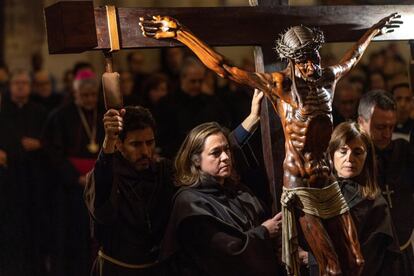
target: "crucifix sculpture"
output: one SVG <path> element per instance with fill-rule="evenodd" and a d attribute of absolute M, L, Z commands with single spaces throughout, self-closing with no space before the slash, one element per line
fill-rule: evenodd
<path fill-rule="evenodd" d="M 285 164 L 285 183 L 302 184 L 297 186 L 310 186 L 322 189 L 333 184 L 324 151 L 329 140 L 332 124 L 330 116 L 330 106 L 335 83 L 358 59 L 370 41 L 387 22 L 389 18 L 386 18 L 368 31 L 362 41 L 363 49 L 357 48 L 343 59 L 341 66 L 322 71 L 318 67 L 319 55 L 315 53 L 321 40 L 317 32 L 307 28 L 302 30 L 310 40 L 311 51 L 304 54 L 302 59 L 294 53 L 289 53 L 290 42 L 288 38 L 280 40 L 280 49 L 284 56 L 293 60 L 285 71 L 269 74 L 248 74 L 225 64 L 221 57 L 189 32 L 184 33 L 182 42 L 188 46 L 192 45 L 195 53 L 201 53 L 200 58 L 217 73 L 260 89 L 266 92 L 271 102 L 282 117 L 284 129 L 287 139 L 287 156 Z M 211 45 L 268 45 L 275 35 L 288 27 L 301 24 L 321 27 L 329 41 L 356 41 L 373 23 L 397 10 L 403 16 L 405 21 L 410 21 L 414 14 L 414 8 L 410 6 L 367 6 L 363 8 L 355 6 L 341 7 L 328 6 L 326 7 L 279 7 L 275 9 L 239 7 L 235 8 L 219 8 L 143 9 L 137 8 L 117 9 L 120 48 L 164 47 L 181 45 L 173 40 L 158 40 L 145 38 L 138 30 L 138 18 L 148 15 L 167 14 L 173 16 L 186 25 Z M 107 9 L 92 7 L 90 2 L 62 2 L 54 5 L 46 10 L 46 16 L 50 53 L 79 52 L 92 49 L 105 50 L 111 49 L 110 28 Z M 329 238 L 320 220 L 309 215 L 300 215 L 300 222 L 310 245 L 325 273 L 334 274 L 341 271 L 341 260 L 344 274 L 359 273 L 363 261 L 349 215 L 340 211 L 341 215 L 331 219 L 332 223 L 326 222 L 331 232 L 339 232 Z M 155 33 L 160 24 L 167 28 L 162 30 L 161 38 L 171 31 L 175 33 L 174 26 L 180 26 L 175 20 L 156 18 L 160 22 L 148 22 L 148 34 Z M 295 239 L 289 239 L 291 250 L 285 251 L 285 261 L 291 274 L 297 274 L 297 260 L 295 260 Z M 398 32 L 385 35 L 382 39 L 412 39 L 413 35 L 410 29 L 402 27 Z M 283 200 L 285 207 L 289 207 L 291 196 L 295 195 L 291 189 L 296 185 L 288 185 Z M 270 191 L 274 192 L 275 186 L 274 179 L 270 180 Z M 285 218 L 285 223 L 294 221 L 292 215 Z M 329 193 L 336 190 L 331 187 L 323 192 Z M 209 61 L 203 60 L 204 54 L 211 59 Z M 313 135 L 313 139 L 307 139 L 309 132 Z M 263 151 L 268 154 L 272 149 L 267 148 Z M 286 234 L 296 237 L 294 231 Z M 271 155 L 270 161 L 275 160 L 275 155 Z M 316 140 L 314 135 L 323 134 Z M 264 144 L 271 145 L 267 139 Z M 339 250 L 339 258 L 335 251 Z"/>
<path fill-rule="evenodd" d="M 146 18 L 140 17 L 140 26 L 145 36 L 157 39 L 176 39 L 192 50 L 207 67 L 222 77 L 264 92 L 281 119 L 285 137 L 284 184 L 282 199 L 283 229 L 282 242 L 282 258 L 290 275 L 299 275 L 298 244 L 298 232 L 294 221 L 298 219 L 307 242 L 318 262 L 320 269 L 328 274 L 360 275 L 364 261 L 361 253 L 356 231 L 346 202 L 342 195 L 338 184 L 334 179 L 327 150 L 333 129 L 332 114 L 332 105 L 335 87 L 338 81 L 357 64 L 374 36 L 391 32 L 403 22 L 394 20 L 400 16 L 393 14 L 382 19 L 371 27 L 345 55 L 338 64 L 325 68 L 321 68 L 319 50 L 324 42 L 324 36 L 321 31 L 303 26 L 294 26 L 286 30 L 276 42 L 276 50 L 281 58 L 287 59 L 289 64 L 284 71 L 267 73 L 251 73 L 229 65 L 223 57 L 202 41 L 188 29 L 172 17 L 156 15 Z"/>

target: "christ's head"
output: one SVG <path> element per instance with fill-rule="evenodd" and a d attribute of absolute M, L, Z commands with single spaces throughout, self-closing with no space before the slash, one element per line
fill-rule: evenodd
<path fill-rule="evenodd" d="M 319 49 L 324 41 L 324 37 L 322 32 L 316 29 L 311 29 L 304 26 L 295 26 L 290 28 L 284 33 L 279 38 L 276 42 L 276 46 L 275 48 L 281 58 L 287 58 L 294 66 L 295 73 L 300 77 L 306 81 L 317 81 L 321 76 L 322 72 L 320 62 L 320 58 Z"/>

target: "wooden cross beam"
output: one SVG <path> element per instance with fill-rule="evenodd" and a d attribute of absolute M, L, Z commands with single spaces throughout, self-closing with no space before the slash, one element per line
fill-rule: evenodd
<path fill-rule="evenodd" d="M 121 49 L 170 47 L 181 45 L 174 40 L 156 40 L 143 37 L 138 24 L 140 16 L 151 15 L 168 15 L 176 18 L 183 24 L 187 26 L 199 37 L 212 46 L 240 46 L 244 45 L 255 46 L 256 70 L 264 71 L 264 65 L 276 61 L 276 54 L 269 54 L 278 35 L 288 27 L 300 24 L 322 28 L 327 42 L 355 42 L 372 25 L 382 18 L 394 12 L 401 14 L 404 23 L 396 32 L 381 36 L 376 40 L 414 40 L 414 32 L 410 29 L 414 24 L 414 5 L 362 6 L 321 6 L 291 7 L 287 5 L 287 0 L 257 0 L 258 5 L 254 7 L 177 8 L 117 8 L 118 30 Z M 62 1 L 46 8 L 45 15 L 49 50 L 49 54 L 78 53 L 93 50 L 109 50 L 110 46 L 108 25 L 105 7 L 94 7 L 92 1 Z M 265 167 L 268 175 L 270 190 L 275 204 L 277 200 L 275 188 L 281 185 L 283 174 L 281 166 L 284 156 L 280 151 L 284 150 L 283 139 L 283 133 L 277 121 L 276 115 L 268 100 L 262 103 L 262 120 L 261 124 Z M 410 46 L 414 54 L 414 42 Z M 414 81 L 414 66 L 411 74 Z"/>
<path fill-rule="evenodd" d="M 265 45 L 276 39 L 277 35 L 290 26 L 295 25 L 318 26 L 324 31 L 327 42 L 343 42 L 356 41 L 364 32 L 368 28 L 382 18 L 394 12 L 401 13 L 404 23 L 398 31 L 378 38 L 378 40 L 407 40 L 414 39 L 414 32 L 410 29 L 414 24 L 414 5 L 392 5 L 388 6 L 316 6 L 296 7 L 282 6 L 272 9 L 265 7 L 235 7 L 189 8 L 117 8 L 120 41 L 121 49 L 165 47 L 178 46 L 178 42 L 148 39 L 142 36 L 138 23 L 140 16 L 151 15 L 168 15 L 176 18 L 183 24 L 187 26 L 203 40 L 212 46 L 257 45 Z M 105 7 L 93 7 L 92 1 L 63 1 L 46 8 L 45 13 L 48 42 L 50 54 L 75 53 L 92 50 L 105 50 L 110 48 Z"/>

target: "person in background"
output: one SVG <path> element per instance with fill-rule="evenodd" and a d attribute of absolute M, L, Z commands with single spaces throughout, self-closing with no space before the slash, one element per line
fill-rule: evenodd
<path fill-rule="evenodd" d="M 356 74 L 353 74 L 349 76 L 349 83 L 354 86 L 356 90 L 360 93 L 360 95 L 364 94 L 366 91 L 366 82 L 365 77 L 362 70 L 358 70 Z"/>
<path fill-rule="evenodd" d="M 414 125 L 414 120 L 409 117 L 413 109 L 413 105 L 412 103 L 413 97 L 413 93 L 408 83 L 401 83 L 392 87 L 391 92 L 396 103 L 397 107 L 397 123 L 394 129 L 392 140 L 393 139 L 401 138 L 413 143 L 413 141 L 410 136 L 414 135 L 413 131 Z"/>
<path fill-rule="evenodd" d="M 412 179 L 414 179 L 414 159 L 412 147 L 408 142 L 402 139 L 392 140 L 392 134 L 397 121 L 397 107 L 392 95 L 390 93 L 382 91 L 370 91 L 361 98 L 358 110 L 358 122 L 362 130 L 366 132 L 374 143 L 378 165 L 377 181 L 383 195 L 387 202 L 391 212 L 391 216 L 396 229 L 400 249 L 402 253 L 400 260 L 398 275 L 414 275 L 414 260 L 412 244 L 410 238 L 412 234 L 414 226 L 414 210 L 410 207 L 414 205 L 414 188 L 412 184 Z"/>
<path fill-rule="evenodd" d="M 216 121 L 226 126 L 230 124 L 230 117 L 224 105 L 217 97 L 204 94 L 201 89 L 205 74 L 206 68 L 201 62 L 193 58 L 187 58 L 181 68 L 180 77 L 180 90 L 163 98 L 159 103 L 157 122 L 159 127 L 159 144 L 162 150 L 161 155 L 168 157 L 172 157 L 177 151 L 180 144 L 184 139 L 189 130 L 201 123 L 211 121 Z"/>
<path fill-rule="evenodd" d="M 7 64 L 1 64 L 0 62 L 0 110 L 1 108 L 1 104 L 2 100 L 1 100 L 5 93 L 8 87 L 9 83 L 9 74 L 10 74 L 7 66 L 5 65 Z"/>
<path fill-rule="evenodd" d="M 143 82 L 147 79 L 148 75 L 148 74 L 145 70 L 145 57 L 141 51 L 132 51 L 134 52 L 130 52 L 127 56 L 127 62 L 128 70 L 131 74 L 133 79 L 134 84 L 133 89 L 133 94 L 138 96 L 139 97 L 143 96 L 142 95 L 142 88 Z"/>
<path fill-rule="evenodd" d="M 63 103 L 65 104 L 73 100 L 73 82 L 74 80 L 73 69 L 69 69 L 65 71 L 62 78 L 63 86 L 62 91 L 61 89 L 60 93 L 63 97 Z"/>
<path fill-rule="evenodd" d="M 74 82 L 74 101 L 60 107 L 49 116 L 44 135 L 44 143 L 49 153 L 50 165 L 55 174 L 53 179 L 54 207 L 56 228 L 56 250 L 54 263 L 55 275 L 80 276 L 89 275 L 91 264 L 91 241 L 89 227 L 89 216 L 83 200 L 83 192 L 86 181 L 86 173 L 92 169 L 98 154 L 104 136 L 103 126 L 99 119 L 103 116 L 98 107 L 98 95 L 99 83 L 94 72 L 89 69 L 82 69 L 76 74 Z"/>
<path fill-rule="evenodd" d="M 378 70 L 371 72 L 368 75 L 368 90 L 387 90 L 387 86 L 385 76 L 382 71 Z"/>
<path fill-rule="evenodd" d="M 168 77 L 169 81 L 168 89 L 171 93 L 175 93 L 180 87 L 180 76 L 181 68 L 184 62 L 186 56 L 184 48 L 178 48 L 172 47 L 174 48 L 161 48 L 161 67 L 160 72 L 164 74 Z"/>
<path fill-rule="evenodd" d="M 343 80 L 337 84 L 333 104 L 333 121 L 335 126 L 342 122 L 356 120 L 357 116 L 357 112 L 359 100 L 361 96 L 360 92 L 358 91 L 356 87 L 346 80 Z"/>
<path fill-rule="evenodd" d="M 48 221 L 48 200 L 47 187 L 44 182 L 46 171 L 44 150 L 41 141 L 41 134 L 46 118 L 46 110 L 41 106 L 32 102 L 30 98 L 31 90 L 31 80 L 28 72 L 20 69 L 13 72 L 10 78 L 9 91 L 3 98 L 3 103 L 0 112 L 0 165 L 3 175 L 0 180 L 1 198 L 2 203 L 0 232 L 2 237 L 2 247 L 0 271 L 0 275 L 47 275 L 46 261 L 48 254 L 48 235 L 50 228 Z"/>
<path fill-rule="evenodd" d="M 33 74 L 32 92 L 32 100 L 37 103 L 43 106 L 47 110 L 48 114 L 54 109 L 58 107 L 62 103 L 63 99 L 61 94 L 56 93 L 52 88 L 52 83 L 50 75 L 47 71 L 38 71 Z"/>
<path fill-rule="evenodd" d="M 168 79 L 166 75 L 159 73 L 154 74 L 150 75 L 143 85 L 142 96 L 143 96 L 142 101 L 142 105 L 150 109 L 152 113 L 156 112 L 160 101 L 169 94 L 168 85 Z"/>
<path fill-rule="evenodd" d="M 120 76 L 120 90 L 123 97 L 123 101 L 125 106 L 131 106 L 138 105 L 141 101 L 138 95 L 139 94 L 135 94 L 134 87 L 134 82 L 132 74 L 128 71 L 121 71 L 119 72 Z"/>

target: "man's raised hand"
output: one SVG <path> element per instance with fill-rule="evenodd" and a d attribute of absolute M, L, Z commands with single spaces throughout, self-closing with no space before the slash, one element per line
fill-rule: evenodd
<path fill-rule="evenodd" d="M 115 150 L 115 146 L 118 139 L 118 134 L 122 131 L 123 127 L 123 117 L 125 113 L 125 109 L 117 110 L 113 109 L 109 109 L 104 115 L 103 120 L 105 133 L 105 137 L 103 145 L 103 149 L 104 153 L 113 153 Z"/>
<path fill-rule="evenodd" d="M 123 128 L 123 118 L 122 118 L 125 113 L 125 109 L 121 109 L 120 111 L 113 109 L 109 109 L 104 115 L 103 119 L 105 134 L 105 138 L 107 138 L 111 140 L 116 140 L 118 137 L 119 132 L 121 132 Z"/>
<path fill-rule="evenodd" d="M 139 20 L 140 20 L 139 24 L 141 28 L 142 33 L 145 37 L 149 37 L 157 39 L 176 38 L 178 29 L 179 30 L 180 26 L 177 20 L 167 16 L 162 16 L 159 15 L 155 16 L 140 17 Z"/>

